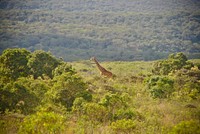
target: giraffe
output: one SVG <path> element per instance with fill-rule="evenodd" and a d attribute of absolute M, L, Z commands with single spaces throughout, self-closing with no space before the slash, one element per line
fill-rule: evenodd
<path fill-rule="evenodd" d="M 100 71 L 100 74 L 109 78 L 112 78 L 113 76 L 112 72 L 111 72 L 107 70 L 99 64 L 99 63 L 95 57 L 93 57 L 89 60 L 96 62 L 95 63 Z"/>

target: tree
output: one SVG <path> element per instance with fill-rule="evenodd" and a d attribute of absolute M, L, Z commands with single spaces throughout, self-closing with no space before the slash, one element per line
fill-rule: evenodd
<path fill-rule="evenodd" d="M 5 112 L 6 109 L 12 111 L 19 111 L 24 114 L 29 114 L 33 112 L 35 112 L 35 108 L 39 105 L 41 104 L 45 94 L 50 87 L 47 85 L 46 81 L 41 80 L 37 79 L 36 80 L 32 78 L 22 77 L 20 79 L 19 77 L 16 81 L 8 83 L 4 86 L 0 88 L 0 110 L 1 112 Z"/>
<path fill-rule="evenodd" d="M 153 70 L 151 71 L 155 74 L 162 75 L 169 75 L 167 74 L 172 73 L 183 68 L 189 69 L 193 67 L 194 66 L 192 62 L 187 61 L 187 57 L 182 53 L 177 53 L 176 55 L 174 54 L 169 55 L 168 59 L 164 60 L 161 60 L 155 63 L 154 66 Z"/>
<path fill-rule="evenodd" d="M 60 103 L 66 107 L 70 109 L 73 104 L 74 101 L 76 97 L 82 97 L 87 100 L 87 99 L 91 99 L 91 96 L 89 92 L 86 92 L 87 85 L 83 81 L 81 77 L 76 74 L 73 74 L 73 75 L 69 72 L 65 73 L 64 73 L 61 75 L 54 77 L 53 81 L 54 81 L 53 87 L 49 90 L 47 94 L 47 98 L 49 98 L 49 100 L 54 102 L 56 103 Z M 86 95 L 87 94 L 89 95 Z"/>
<path fill-rule="evenodd" d="M 33 78 L 38 78 L 39 76 L 43 78 L 44 78 L 44 75 L 49 76 L 47 77 L 53 78 L 53 76 L 52 72 L 60 63 L 60 61 L 58 60 L 49 53 L 45 52 L 41 50 L 37 50 L 32 53 L 30 58 L 28 62 L 28 65 L 31 70 L 31 74 L 35 77 Z"/>
<path fill-rule="evenodd" d="M 129 113 L 124 110 L 128 108 L 128 104 L 129 104 L 128 102 L 130 101 L 130 97 L 127 93 L 119 94 L 118 93 L 114 94 L 109 93 L 105 95 L 100 102 L 100 104 L 108 108 L 108 109 L 110 115 L 110 119 L 113 120 L 120 118 L 125 118 L 128 116 L 124 115 L 127 114 Z M 121 111 L 125 112 L 123 113 L 125 114 L 123 115 L 118 113 Z M 131 117 L 132 117 L 131 113 L 130 116 Z"/>
<path fill-rule="evenodd" d="M 28 76 L 30 72 L 29 71 L 29 67 L 27 65 L 29 57 L 31 53 L 25 49 L 20 49 L 16 48 L 18 49 L 6 49 L 0 57 L 0 70 L 1 78 L 6 77 L 7 79 L 11 79 L 15 80 L 20 77 L 24 77 Z"/>
<path fill-rule="evenodd" d="M 61 64 L 56 67 L 53 71 L 53 76 L 58 76 L 63 74 L 64 73 L 68 72 L 72 74 L 75 74 L 76 73 L 74 69 L 73 70 L 72 66 L 64 62 L 61 63 Z"/>
<path fill-rule="evenodd" d="M 169 97 L 174 90 L 174 81 L 171 79 L 167 77 L 157 76 L 153 76 L 151 77 L 147 80 L 147 82 L 148 88 L 152 97 L 155 98 L 165 98 Z"/>

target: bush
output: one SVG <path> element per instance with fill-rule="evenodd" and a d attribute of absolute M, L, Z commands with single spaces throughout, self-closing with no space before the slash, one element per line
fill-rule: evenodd
<path fill-rule="evenodd" d="M 4 113 L 6 114 L 0 115 L 0 130 L 1 134 L 6 134 L 13 133 L 17 132 L 24 117 L 23 115 L 15 113 L 9 112 Z"/>
<path fill-rule="evenodd" d="M 47 99 L 56 103 L 60 103 L 67 108 L 71 109 L 72 105 L 73 105 L 73 101 L 78 97 L 82 97 L 87 100 L 91 100 L 91 95 L 86 91 L 87 87 L 87 84 L 83 82 L 83 79 L 79 76 L 77 74 L 73 74 L 73 76 L 70 72 L 68 73 L 64 73 L 61 75 L 54 77 L 53 81 L 54 81 L 53 87 L 48 91 L 46 95 L 46 99 Z"/>
<path fill-rule="evenodd" d="M 134 111 L 130 109 L 125 109 L 127 110 L 121 109 L 119 109 L 113 116 L 114 120 L 125 119 L 133 119 L 137 117 L 137 113 Z"/>
<path fill-rule="evenodd" d="M 192 62 L 187 61 L 187 57 L 182 53 L 177 53 L 176 55 L 174 54 L 169 55 L 168 59 L 164 60 L 161 60 L 155 63 L 154 66 L 154 67 L 152 71 L 154 74 L 161 75 L 169 75 L 167 74 L 172 73 L 183 68 L 189 69 L 193 67 L 194 66 Z"/>
<path fill-rule="evenodd" d="M 118 120 L 114 122 L 111 123 L 111 128 L 115 131 L 122 133 L 128 133 L 132 131 L 133 131 L 133 130 L 136 126 L 134 121 L 129 119 L 128 120 L 126 119 L 121 119 L 123 120 Z"/>
<path fill-rule="evenodd" d="M 76 112 L 76 116 L 78 116 L 78 117 L 82 115 L 83 113 L 83 107 L 86 102 L 85 99 L 81 98 L 83 97 L 79 97 L 75 99 L 73 103 L 72 110 L 75 114 Z"/>
<path fill-rule="evenodd" d="M 150 77 L 147 81 L 148 88 L 152 97 L 155 98 L 165 98 L 169 97 L 174 90 L 174 85 L 173 87 L 174 81 L 168 77 L 156 76 L 152 76 L 154 77 Z"/>
<path fill-rule="evenodd" d="M 83 112 L 87 119 L 88 120 L 92 121 L 93 122 L 104 122 L 107 118 L 108 112 L 107 108 L 101 105 L 94 103 L 85 103 L 87 104 L 83 105 Z"/>
<path fill-rule="evenodd" d="M 40 105 L 43 99 L 45 94 L 49 88 L 48 84 L 44 81 L 42 80 L 24 77 L 20 77 L 22 78 L 19 78 L 14 82 L 7 83 L 3 88 L 0 88 L 0 111 L 3 112 L 7 109 L 7 110 L 12 111 L 19 111 L 23 114 L 29 114 L 35 111 L 37 106 Z"/>
<path fill-rule="evenodd" d="M 27 64 L 30 69 L 31 73 L 34 77 L 35 79 L 39 77 L 42 77 L 43 79 L 43 75 L 45 75 L 51 78 L 53 78 L 53 76 L 52 72 L 60 63 L 60 61 L 58 60 L 49 53 L 46 52 L 41 50 L 36 50 L 38 51 L 34 51 L 31 55 Z"/>
<path fill-rule="evenodd" d="M 30 70 L 27 65 L 29 58 L 31 53 L 25 49 L 5 49 L 0 57 L 0 74 L 2 79 L 4 75 L 8 79 L 10 79 L 15 80 L 20 77 L 24 77 L 28 76 L 30 72 L 29 70 Z"/>
<path fill-rule="evenodd" d="M 174 75 L 175 80 L 175 84 L 174 84 L 177 91 L 179 95 L 181 95 L 182 99 L 185 95 L 185 97 L 189 97 L 191 99 L 196 99 L 200 97 L 199 94 L 200 96 L 200 71 L 196 65 L 195 67 L 193 67 L 189 70 L 182 69 L 182 70 L 177 71 Z"/>
<path fill-rule="evenodd" d="M 123 110 L 127 109 L 129 103 L 127 102 L 130 102 L 130 96 L 126 93 L 121 94 L 117 93 L 113 94 L 114 93 L 108 93 L 101 99 L 100 104 L 106 107 L 107 109 L 108 107 L 109 113 L 109 117 L 111 121 L 112 119 L 112 121 L 116 119 L 117 117 L 118 119 L 117 115 L 117 112 L 119 112 L 119 110 Z M 120 116 L 122 116 L 121 114 Z M 125 115 L 124 116 L 125 118 Z"/>
<path fill-rule="evenodd" d="M 72 74 L 75 74 L 76 73 L 74 69 L 73 70 L 72 66 L 64 62 L 62 63 L 56 67 L 53 71 L 53 75 L 54 77 L 57 76 L 62 75 L 64 73 L 68 72 Z"/>
<path fill-rule="evenodd" d="M 37 113 L 26 117 L 21 125 L 18 133 L 23 134 L 33 134 L 38 133 L 36 134 L 53 133 L 62 133 L 65 127 L 65 118 L 64 116 L 57 113 L 51 112 L 37 112 Z"/>
<path fill-rule="evenodd" d="M 177 125 L 173 127 L 172 132 L 171 130 L 170 134 L 200 134 L 200 123 L 196 121 L 190 120 L 192 121 L 183 121 L 178 124 Z"/>

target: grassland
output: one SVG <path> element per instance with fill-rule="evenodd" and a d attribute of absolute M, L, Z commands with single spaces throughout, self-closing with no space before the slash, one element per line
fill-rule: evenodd
<path fill-rule="evenodd" d="M 100 76 L 98 68 L 90 61 L 80 61 L 78 62 L 71 62 L 72 65 L 84 79 L 88 83 L 90 84 L 90 89 L 93 93 L 97 101 L 103 98 L 103 96 L 109 92 L 112 93 L 126 93 L 130 96 L 129 107 L 126 109 L 132 109 L 137 115 L 136 123 L 136 127 L 134 130 L 126 132 L 120 131 L 112 131 L 106 126 L 97 127 L 95 130 L 95 133 L 123 133 L 146 134 L 159 134 L 178 133 L 172 131 L 176 125 L 182 122 L 190 122 L 194 121 L 199 120 L 200 111 L 200 107 L 199 100 L 186 99 L 182 99 L 176 96 L 166 99 L 154 99 L 151 97 L 144 81 L 147 77 L 151 75 L 151 69 L 152 71 L 154 61 L 148 62 L 139 61 L 133 62 L 124 62 L 120 61 L 116 62 L 102 62 L 101 65 L 116 74 L 116 78 L 112 80 L 104 77 Z M 195 60 L 191 61 L 195 63 L 200 63 L 199 59 Z M 182 131 L 188 134 L 188 130 L 184 130 L 183 126 Z M 93 130 L 88 130 L 87 133 L 89 133 Z M 190 107 L 190 105 L 194 106 L 196 107 Z M 197 134 L 200 132 L 196 132 Z"/>
<path fill-rule="evenodd" d="M 185 62 L 186 65 L 193 65 L 194 62 L 194 67 L 183 68 L 167 75 L 156 75 L 152 71 L 158 61 L 140 61 L 128 62 L 122 61 L 108 62 L 100 62 L 101 65 L 117 76 L 112 79 L 101 76 L 97 67 L 92 61 L 88 60 L 72 62 L 64 62 L 57 58 L 56 62 L 63 62 L 53 69 L 53 77 L 50 70 L 50 78 L 45 71 L 36 78 L 31 77 L 31 73 L 27 76 L 22 76 L 9 82 L 6 77 L 1 77 L 1 99 L 0 130 L 3 134 L 12 133 L 28 133 L 32 134 L 36 133 L 81 134 L 200 134 L 200 103 L 199 87 L 200 69 L 199 71 L 200 60 L 198 59 Z M 183 60 L 177 60 L 175 56 L 185 56 L 180 54 L 174 55 L 174 59 L 162 60 L 173 68 L 175 63 Z M 36 66 L 40 63 L 43 69 L 47 66 L 49 61 L 54 58 L 49 55 L 49 59 L 38 63 Z M 45 51 L 40 53 L 48 55 Z M 36 54 L 39 52 L 35 52 L 30 55 Z M 6 79 L 8 83 L 3 83 Z M 53 65 L 50 61 L 49 66 Z M 16 60 L 13 60 L 13 66 Z M 6 65 L 4 62 L 2 65 Z M 31 66 L 33 69 L 35 66 Z M 12 50 L 7 50 L 11 52 Z"/>

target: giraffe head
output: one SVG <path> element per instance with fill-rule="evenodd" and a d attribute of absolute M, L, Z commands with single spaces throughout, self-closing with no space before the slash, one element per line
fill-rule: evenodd
<path fill-rule="evenodd" d="M 95 57 L 91 57 L 90 60 L 93 61 L 97 59 Z"/>

